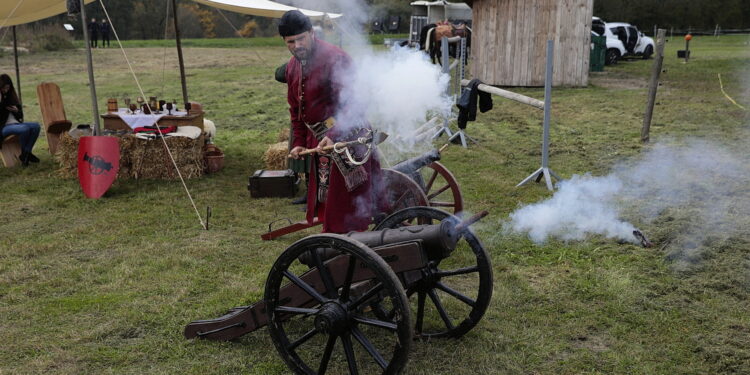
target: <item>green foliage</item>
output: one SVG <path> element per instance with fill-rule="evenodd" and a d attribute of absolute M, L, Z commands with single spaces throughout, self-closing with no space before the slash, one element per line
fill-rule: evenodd
<path fill-rule="evenodd" d="M 74 45 L 70 36 L 59 32 L 50 32 L 36 35 L 31 39 L 29 44 L 30 50 L 34 52 L 47 51 L 58 51 L 68 49 L 73 49 Z"/>
<path fill-rule="evenodd" d="M 651 33 L 654 25 L 664 28 L 673 28 L 683 30 L 692 29 L 713 30 L 717 24 L 723 29 L 745 29 L 750 28 L 750 2 L 743 0 L 715 0 L 711 1 L 697 0 L 663 0 L 659 1 L 647 0 L 633 0 L 629 1 L 611 0 L 596 0 L 594 4 L 594 14 L 609 22 L 626 22 L 637 25 L 642 30 Z"/>

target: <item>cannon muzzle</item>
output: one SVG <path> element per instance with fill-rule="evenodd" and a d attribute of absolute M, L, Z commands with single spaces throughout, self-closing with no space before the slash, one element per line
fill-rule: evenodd
<path fill-rule="evenodd" d="M 407 176 L 411 176 L 418 171 L 423 167 L 432 163 L 436 161 L 440 160 L 441 156 L 439 150 L 431 150 L 419 156 L 409 159 L 403 161 L 393 166 L 391 169 L 406 174 Z"/>

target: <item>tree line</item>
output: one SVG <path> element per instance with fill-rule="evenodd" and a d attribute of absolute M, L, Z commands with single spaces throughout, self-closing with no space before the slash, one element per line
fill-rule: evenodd
<path fill-rule="evenodd" d="M 750 0 L 631 0 L 627 1 L 617 0 L 594 0 L 594 15 L 599 17 L 608 22 L 627 22 L 635 25 L 644 31 L 652 31 L 655 24 L 660 28 L 680 30 L 680 31 L 697 30 L 713 31 L 717 25 L 723 30 L 736 29 L 750 29 Z"/>

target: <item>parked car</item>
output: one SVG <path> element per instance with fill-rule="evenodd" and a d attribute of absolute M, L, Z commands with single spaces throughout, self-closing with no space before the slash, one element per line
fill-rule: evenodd
<path fill-rule="evenodd" d="M 620 57 L 627 54 L 624 44 L 619 39 L 612 37 L 606 37 L 605 65 L 609 65 L 616 64 Z M 602 35 L 592 30 L 591 33 L 592 37 L 595 36 L 600 36 Z M 592 49 L 594 48 L 592 43 Z"/>
<path fill-rule="evenodd" d="M 627 23 L 615 22 L 605 22 L 597 17 L 592 17 L 592 31 L 607 37 L 607 44 L 606 63 L 611 64 L 615 63 L 621 58 L 629 56 L 637 56 L 646 59 L 650 58 L 653 54 L 654 50 L 654 40 L 641 32 L 634 26 Z M 621 41 L 622 47 L 612 42 L 612 48 L 610 48 L 610 39 L 615 39 Z"/>

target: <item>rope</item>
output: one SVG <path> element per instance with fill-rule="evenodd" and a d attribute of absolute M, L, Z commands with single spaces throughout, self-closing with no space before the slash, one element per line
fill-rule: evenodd
<path fill-rule="evenodd" d="M 154 126 L 156 126 L 166 150 L 175 168 L 183 186 L 200 222 L 201 226 L 205 229 L 208 229 L 202 218 L 181 173 L 161 131 L 161 128 L 157 122 L 155 122 Z M 105 15 L 113 31 L 115 37 L 126 61 L 140 93 L 141 93 L 141 97 L 146 98 L 146 96 L 135 73 L 124 49 L 118 35 L 116 30 L 104 5 L 103 0 L 99 0 Z M 151 110 L 150 105 L 146 102 L 147 107 Z"/>
<path fill-rule="evenodd" d="M 721 91 L 727 99 L 731 102 L 736 106 L 744 110 L 748 110 L 746 108 L 739 104 L 725 92 L 722 81 L 720 72 L 718 75 L 719 84 L 720 84 Z"/>
<path fill-rule="evenodd" d="M 0 25 L 0 29 L 4 28 L 7 22 L 14 14 L 18 8 L 23 2 L 25 0 L 19 0 L 19 1 L 13 9 Z M 5 38 L 7 34 L 9 29 L 6 29 L 3 33 L 2 37 L 0 37 L 0 42 L 2 42 Z"/>

